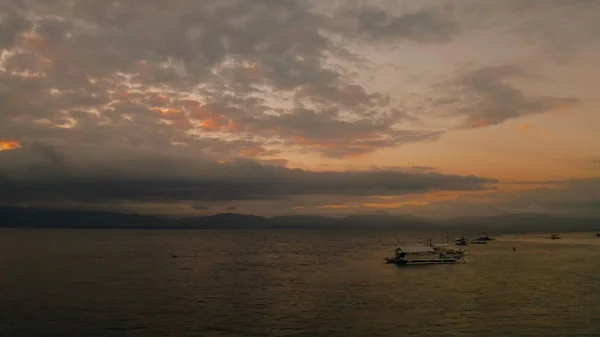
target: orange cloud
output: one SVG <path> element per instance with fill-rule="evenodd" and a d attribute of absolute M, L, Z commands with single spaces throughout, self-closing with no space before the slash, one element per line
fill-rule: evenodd
<path fill-rule="evenodd" d="M 322 209 L 343 209 L 353 208 L 357 208 L 361 207 L 359 205 L 351 204 L 331 204 L 329 205 L 323 205 L 317 206 L 317 208 Z"/>
<path fill-rule="evenodd" d="M 430 204 L 430 202 L 422 200 L 417 200 L 413 201 L 400 202 L 392 203 L 364 203 L 360 205 L 365 208 L 384 209 L 392 209 L 399 208 L 403 206 L 425 206 Z"/>
<path fill-rule="evenodd" d="M 365 208 L 384 209 L 388 209 L 399 208 L 405 206 L 425 206 L 433 203 L 456 200 L 460 199 L 465 200 L 475 201 L 483 203 L 493 200 L 488 197 L 501 193 L 512 193 L 520 191 L 543 189 L 553 189 L 565 187 L 565 184 L 555 183 L 538 183 L 532 184 L 510 183 L 489 184 L 490 189 L 473 191 L 435 191 L 422 194 L 416 194 L 396 196 L 373 196 L 373 198 L 382 200 L 382 202 L 372 202 L 362 203 L 361 206 Z"/>
<path fill-rule="evenodd" d="M 243 127 L 240 123 L 204 105 L 202 105 L 198 102 L 191 100 L 186 100 L 181 102 L 183 107 L 190 113 L 191 118 L 200 121 L 200 128 L 205 131 L 211 132 L 215 132 L 219 131 L 223 132 L 236 133 L 242 131 Z"/>
<path fill-rule="evenodd" d="M 17 141 L 0 141 L 0 151 L 6 151 L 15 150 L 19 148 L 21 148 L 21 144 Z"/>
<path fill-rule="evenodd" d="M 130 100 L 132 95 L 136 95 L 130 90 L 126 89 L 119 89 L 112 95 L 112 99 L 116 100 L 125 101 Z"/>
<path fill-rule="evenodd" d="M 26 33 L 22 35 L 23 42 L 27 44 L 39 44 L 44 42 L 43 38 L 40 36 L 36 34 L 30 33 Z"/>
<path fill-rule="evenodd" d="M 563 114 L 569 112 L 569 110 L 573 109 L 575 106 L 574 104 L 561 104 L 563 105 L 559 105 L 553 108 L 550 112 L 554 114 Z"/>
<path fill-rule="evenodd" d="M 173 125 L 180 128 L 185 129 L 189 129 L 193 127 L 187 116 L 181 111 L 177 109 L 171 108 L 165 109 L 152 109 L 155 111 L 159 112 L 165 120 L 169 121 Z"/>
<path fill-rule="evenodd" d="M 526 132 L 534 130 L 534 129 L 533 125 L 529 124 L 520 124 L 518 127 L 518 131 L 521 132 Z"/>
<path fill-rule="evenodd" d="M 502 183 L 490 185 L 493 189 L 470 191 L 436 191 L 420 194 L 413 194 L 392 196 L 386 195 L 376 195 L 369 197 L 376 200 L 374 201 L 364 202 L 360 203 L 354 202 L 339 204 L 332 204 L 316 206 L 316 208 L 338 210 L 354 208 L 377 209 L 398 209 L 407 206 L 425 206 L 440 202 L 459 200 L 468 200 L 483 203 L 493 202 L 492 196 L 502 193 L 513 193 L 519 191 L 542 189 L 553 189 L 562 187 L 565 185 L 556 183 L 548 184 L 541 183 L 535 184 L 526 184 L 518 183 L 510 184 Z"/>
<path fill-rule="evenodd" d="M 259 67 L 257 63 L 253 62 L 252 63 L 244 62 L 242 64 L 242 68 L 244 76 L 247 79 L 256 79 L 260 78 L 262 72 L 260 67 Z"/>
<path fill-rule="evenodd" d="M 171 103 L 171 99 L 168 94 L 153 92 L 147 93 L 147 97 L 154 106 L 165 106 L 170 104 Z"/>
<path fill-rule="evenodd" d="M 344 155 L 340 155 L 340 157 L 351 159 L 356 158 L 360 158 L 364 156 L 364 154 L 374 151 L 376 148 L 363 143 L 371 142 L 375 143 L 383 140 L 374 138 L 372 134 L 361 133 L 357 133 L 346 139 L 312 139 L 302 136 L 296 136 L 290 137 L 293 143 L 307 148 L 317 149 L 338 150 L 342 153 L 348 153 Z M 277 131 L 283 138 L 292 131 L 283 129 Z"/>
<path fill-rule="evenodd" d="M 255 158 L 265 154 L 269 152 L 262 148 L 249 148 L 241 151 L 240 154 L 242 157 L 251 158 Z"/>
<path fill-rule="evenodd" d="M 465 126 L 469 128 L 472 128 L 485 127 L 490 125 L 489 121 L 486 118 L 482 117 L 475 117 L 473 118 L 468 118 L 465 122 Z"/>

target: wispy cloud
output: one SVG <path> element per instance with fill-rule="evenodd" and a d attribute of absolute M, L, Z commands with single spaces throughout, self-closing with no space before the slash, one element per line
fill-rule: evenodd
<path fill-rule="evenodd" d="M 435 102 L 440 106 L 444 106 L 450 113 L 465 117 L 462 127 L 467 128 L 485 127 L 501 123 L 507 120 L 529 115 L 554 111 L 558 109 L 570 108 L 580 104 L 580 99 L 573 97 L 563 97 L 527 95 L 508 81 L 512 79 L 537 79 L 536 75 L 530 73 L 515 65 L 505 65 L 501 66 L 489 66 L 463 71 L 441 86 L 453 93 L 450 99 L 446 97 Z"/>

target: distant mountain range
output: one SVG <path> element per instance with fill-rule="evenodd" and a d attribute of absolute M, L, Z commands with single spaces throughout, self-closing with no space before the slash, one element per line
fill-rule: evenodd
<path fill-rule="evenodd" d="M 409 216 L 383 215 L 354 215 L 338 218 L 311 215 L 267 217 L 253 215 L 226 213 L 202 217 L 171 219 L 154 216 L 100 211 L 41 209 L 18 207 L 0 207 L 0 227 L 9 228 L 68 228 L 91 229 L 303 229 L 364 228 L 422 230 L 442 230 L 448 232 L 492 233 L 509 232 L 549 232 L 594 231 L 600 230 L 600 219 L 534 214 L 507 214 L 498 216 L 453 218 L 441 220 L 428 219 Z"/>

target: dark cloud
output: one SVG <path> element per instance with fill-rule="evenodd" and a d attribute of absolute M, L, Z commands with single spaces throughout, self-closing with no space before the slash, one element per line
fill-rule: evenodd
<path fill-rule="evenodd" d="M 206 210 L 210 209 L 210 206 L 204 205 L 192 205 L 191 207 L 196 210 Z"/>
<path fill-rule="evenodd" d="M 537 79 L 536 75 L 527 72 L 515 65 L 504 65 L 502 66 L 489 66 L 461 72 L 454 78 L 442 85 L 443 90 L 451 93 L 447 96 L 434 100 L 435 105 L 448 108 L 452 114 L 456 114 L 466 117 L 463 127 L 468 128 L 484 127 L 500 123 L 510 119 L 532 114 L 548 112 L 560 109 L 570 108 L 581 103 L 578 98 L 572 97 L 529 96 L 507 81 L 514 78 L 523 79 Z"/>
<path fill-rule="evenodd" d="M 0 192 L 0 199 L 5 202 L 25 202 L 48 201 L 59 202 L 170 201 L 267 200 L 290 196 L 325 195 L 360 195 L 418 193 L 436 190 L 477 190 L 486 188 L 486 184 L 496 180 L 472 176 L 446 175 L 434 172 L 383 170 L 352 172 L 316 172 L 265 165 L 246 160 L 238 160 L 227 163 L 218 163 L 206 158 L 187 156 L 168 156 L 150 152 L 136 152 L 135 157 L 128 153 L 114 153 L 110 151 L 90 151 L 84 147 L 64 149 L 48 147 L 44 145 L 33 145 L 18 150 L 0 152 Z"/>
<path fill-rule="evenodd" d="M 333 18 L 332 26 L 339 28 L 343 35 L 349 34 L 372 41 L 379 41 L 392 42 L 400 40 L 405 40 L 426 43 L 435 43 L 446 42 L 460 33 L 460 28 L 457 22 L 453 21 L 447 7 L 439 6 L 422 7 L 396 15 L 384 6 L 365 5 L 361 6 L 347 6 L 336 12 Z"/>
<path fill-rule="evenodd" d="M 600 29 L 600 2 L 593 0 L 533 0 L 529 1 L 511 0 L 488 1 L 466 0 L 467 1 L 454 2 L 453 6 L 458 13 L 459 20 L 465 28 L 473 32 L 492 31 L 499 36 L 510 36 L 516 43 L 511 47 L 518 48 L 527 48 L 532 51 L 536 51 L 536 58 L 540 63 L 549 61 L 561 63 L 571 60 L 582 53 L 589 52 L 588 48 L 599 41 L 600 37 L 597 33 Z"/>
<path fill-rule="evenodd" d="M 8 49 L 12 47 L 18 38 L 20 34 L 30 29 L 32 25 L 30 21 L 23 15 L 17 12 L 5 5 L 0 4 L 0 9 L 1 7 L 4 14 L 0 15 L 0 47 Z"/>
<path fill-rule="evenodd" d="M 343 119 L 339 110 L 335 109 L 328 109 L 317 112 L 313 110 L 302 108 L 292 109 L 291 114 L 266 119 L 257 127 L 264 127 L 266 132 L 272 132 L 277 135 L 284 134 L 289 140 L 289 146 L 299 145 L 308 149 L 318 148 L 324 154 L 330 157 L 346 157 L 371 152 L 379 148 L 390 147 L 409 142 L 432 140 L 439 137 L 440 131 L 430 131 L 406 130 L 392 128 L 395 121 L 394 117 L 384 116 L 375 121 L 367 118 L 361 118 L 351 122 Z"/>
<path fill-rule="evenodd" d="M 100 2 L 88 0 L 76 1 L 55 1 L 50 5 L 43 1 L 1 0 L 0 5 L 7 9 L 0 22 L 0 44 L 8 50 L 2 62 L 5 72 L 0 73 L 0 135 L 20 140 L 34 140 L 61 145 L 73 143 L 118 145 L 124 148 L 168 149 L 175 143 L 197 148 L 200 153 L 221 155 L 220 148 L 230 148 L 225 157 L 258 152 L 267 157 L 274 154 L 271 149 L 249 151 L 263 146 L 264 137 L 272 137 L 273 144 L 293 144 L 299 134 L 313 144 L 323 142 L 322 132 L 305 129 L 312 122 L 325 121 L 330 126 L 341 127 L 333 143 L 323 147 L 307 146 L 307 150 L 334 157 L 373 151 L 377 148 L 438 137 L 436 132 L 398 132 L 392 126 L 405 118 L 395 113 L 390 98 L 353 82 L 348 69 L 328 65 L 331 61 L 348 59 L 352 54 L 332 38 L 332 34 L 358 39 L 361 35 L 384 41 L 394 36 L 418 42 L 438 41 L 450 24 L 440 21 L 439 15 L 423 9 L 398 16 L 386 16 L 384 22 L 372 21 L 383 13 L 381 9 L 348 7 L 337 13 L 320 12 L 303 1 L 242 0 L 204 1 L 176 0 L 168 4 L 158 1 Z M 333 26 L 329 23 L 338 20 L 358 20 L 359 26 L 354 29 Z M 309 118 L 305 124 L 288 124 L 290 120 L 298 120 Z M 362 134 L 356 142 L 369 142 L 357 145 L 353 137 Z M 322 110 L 337 111 L 333 115 Z"/>

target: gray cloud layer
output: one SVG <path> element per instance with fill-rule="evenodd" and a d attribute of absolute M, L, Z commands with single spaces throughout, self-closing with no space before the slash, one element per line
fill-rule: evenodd
<path fill-rule="evenodd" d="M 256 156 L 274 154 L 266 149 L 294 145 L 332 157 L 358 155 L 411 142 L 438 139 L 440 130 L 417 131 L 398 128 L 399 123 L 412 123 L 420 111 L 399 113 L 393 99 L 353 81 L 352 70 L 341 65 L 357 62 L 344 43 L 364 46 L 391 45 L 409 42 L 418 44 L 447 43 L 469 29 L 486 26 L 485 15 L 513 15 L 524 6 L 519 2 L 454 3 L 449 1 L 409 3 L 398 6 L 346 2 L 344 6 L 320 10 L 309 2 L 287 0 L 155 1 L 100 2 L 96 1 L 37 1 L 1 0 L 0 45 L 5 48 L 0 75 L 0 135 L 4 138 L 23 140 L 29 138 L 55 144 L 82 143 L 96 144 L 107 142 L 128 148 L 170 148 L 173 143 L 188 145 L 197 151 L 235 157 L 242 152 Z M 507 75 L 516 75 L 499 68 L 488 67 L 461 74 L 452 82 L 476 102 L 467 107 L 453 106 L 454 112 L 466 116 L 469 121 L 482 117 L 492 124 L 529 113 L 545 111 L 557 105 L 577 102 L 576 98 L 530 97 L 502 81 Z M 528 2 L 526 7 L 594 11 L 593 3 L 571 4 L 555 2 Z M 444 93 L 456 95 L 451 86 Z"/>
<path fill-rule="evenodd" d="M 92 155 L 83 148 L 69 152 L 36 143 L 16 151 L 0 154 L 0 200 L 7 202 L 46 201 L 112 202 L 117 201 L 169 201 L 270 199 L 297 195 L 393 195 L 424 192 L 435 190 L 481 190 L 496 180 L 472 176 L 446 175 L 417 169 L 408 171 L 378 170 L 359 172 L 317 172 L 289 169 L 277 166 L 262 165 L 252 161 L 240 160 L 228 163 L 218 163 L 191 157 L 171 157 L 153 153 L 138 153 L 134 155 L 96 152 Z"/>
<path fill-rule="evenodd" d="M 221 153 L 225 149 L 265 154 L 264 139 L 281 146 L 299 142 L 310 150 L 334 157 L 366 153 L 382 147 L 438 138 L 438 131 L 417 132 L 393 128 L 403 118 L 391 108 L 389 97 L 373 92 L 351 81 L 347 69 L 329 67 L 330 60 L 348 58 L 343 45 L 333 42 L 332 36 L 338 34 L 348 37 L 368 36 L 374 40 L 405 39 L 417 41 L 446 40 L 432 37 L 447 33 L 448 25 L 441 24 L 427 12 L 409 13 L 395 18 L 380 10 L 367 7 L 335 12 L 332 18 L 314 11 L 301 1 L 192 1 L 180 0 L 168 3 L 157 1 L 99 2 L 95 1 L 57 1 L 50 4 L 43 1 L 3 1 L 2 35 L 0 41 L 9 51 L 4 56 L 0 95 L 0 134 L 5 138 L 21 139 L 29 137 L 50 143 L 63 144 L 76 141 L 86 143 L 117 142 L 126 147 L 170 147 L 173 142 L 190 145 L 205 153 Z M 359 22 L 353 30 L 331 23 L 349 21 Z M 223 141 L 222 132 L 238 142 Z M 376 18 L 385 15 L 384 22 Z"/>

